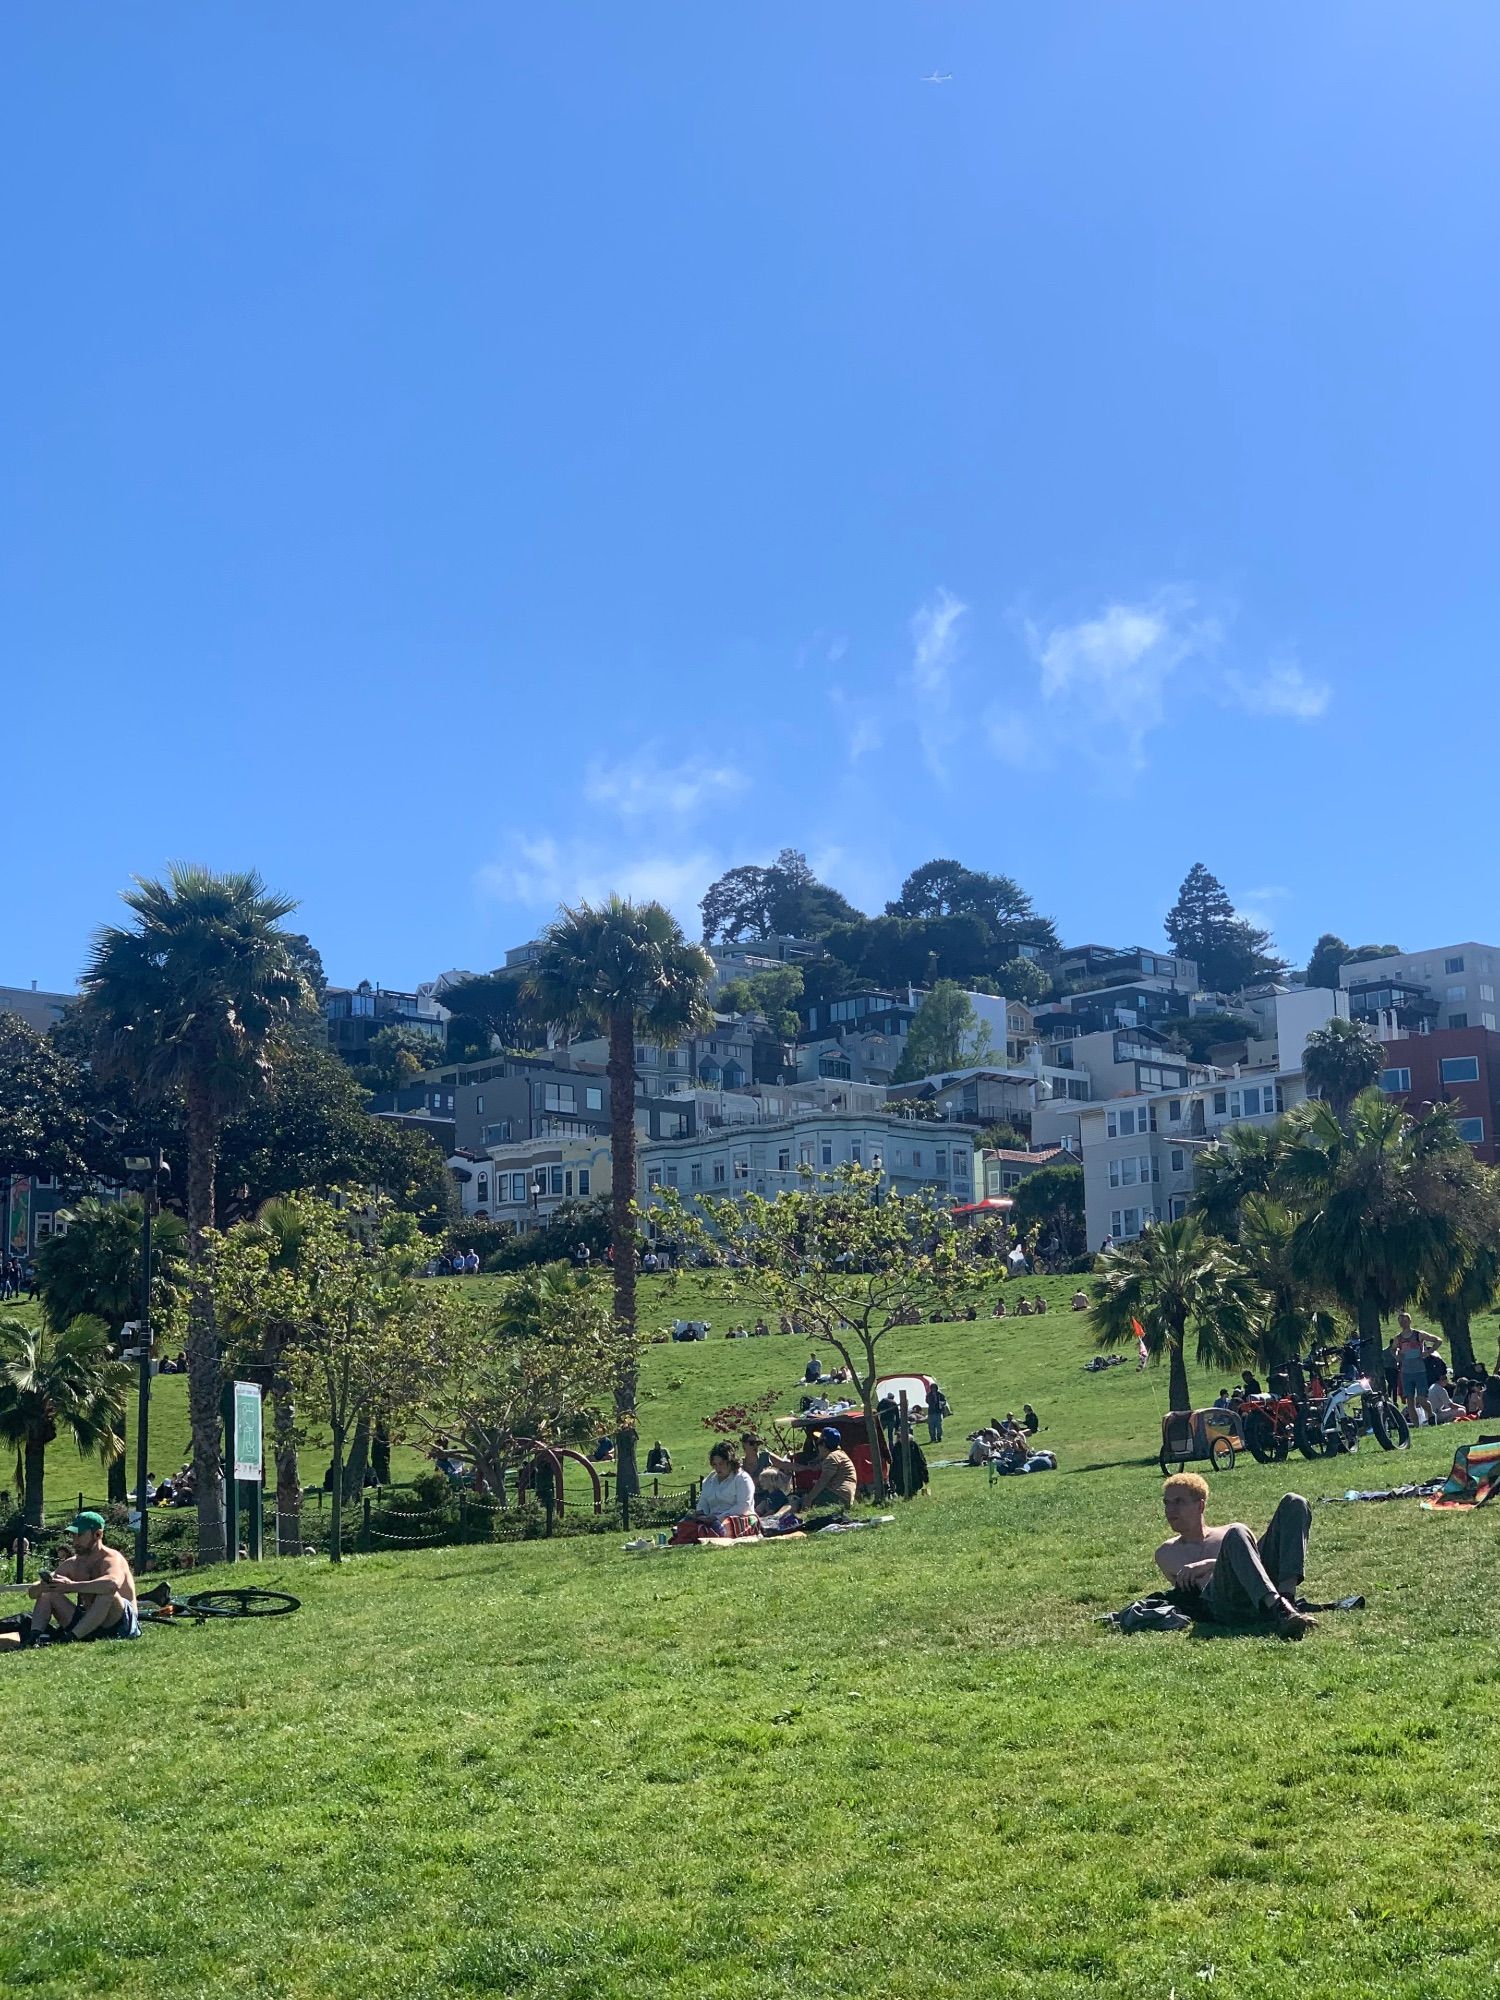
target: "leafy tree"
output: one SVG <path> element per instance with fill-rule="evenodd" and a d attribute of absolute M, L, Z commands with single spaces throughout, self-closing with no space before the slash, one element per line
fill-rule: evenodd
<path fill-rule="evenodd" d="M 976 1134 L 975 1143 L 977 1148 L 1007 1149 L 1025 1152 L 1030 1149 L 1030 1139 L 1028 1134 L 1017 1127 L 1006 1123 L 997 1123 L 984 1128 Z"/>
<path fill-rule="evenodd" d="M 1334 933 L 1324 933 L 1318 939 L 1305 970 L 1305 981 L 1308 986 L 1337 990 L 1340 984 L 1340 970 L 1350 954 L 1348 945 Z"/>
<path fill-rule="evenodd" d="M 612 895 L 604 905 L 566 908 L 543 935 L 541 955 L 528 972 L 527 999 L 539 1017 L 568 1035 L 601 1034 L 607 1036 L 611 1137 L 611 1248 L 620 1371 L 614 1388 L 617 1426 L 617 1492 L 633 1497 L 637 1492 L 635 1404 L 638 1382 L 636 1313 L 635 1146 L 636 1036 L 669 1047 L 713 1019 L 706 997 L 713 966 L 707 951 L 686 941 L 676 920 L 660 903 L 636 904 Z"/>
<path fill-rule="evenodd" d="M 1035 1233 L 1056 1236 L 1063 1257 L 1079 1256 L 1087 1247 L 1083 1167 L 1073 1164 L 1053 1164 L 1026 1175 L 1012 1192 L 1011 1220 L 1018 1232 L 1029 1237 Z"/>
<path fill-rule="evenodd" d="M 540 1229 L 511 1235 L 486 1264 L 486 1270 L 513 1271 L 536 1265 L 575 1261 L 580 1250 L 586 1248 L 592 1261 L 605 1257 L 611 1240 L 612 1197 L 600 1195 L 562 1201 Z"/>
<path fill-rule="evenodd" d="M 369 1040 L 366 1063 L 361 1066 L 360 1075 L 367 1088 L 379 1094 L 396 1091 L 439 1059 L 439 1046 L 430 1035 L 411 1025 L 395 1023 L 381 1029 Z"/>
<path fill-rule="evenodd" d="M 216 1168 L 224 1120 L 251 1097 L 262 1075 L 272 1034 L 310 1004 L 309 988 L 279 923 L 296 904 L 269 891 L 255 872 L 217 874 L 200 867 L 174 863 L 166 883 L 142 878 L 123 898 L 136 920 L 130 928 L 106 927 L 99 932 L 85 979 L 81 1013 L 94 1031 L 96 1067 L 126 1079 L 144 1096 L 162 1098 L 180 1092 L 186 1107 L 188 1256 L 193 1278 L 187 1347 L 200 1559 L 212 1563 L 223 1559 L 225 1524 L 219 1425 L 220 1370 L 217 1338 L 202 1260 L 204 1233 L 214 1225 Z"/>
<path fill-rule="evenodd" d="M 701 905 L 704 942 L 733 942 L 779 935 L 819 938 L 835 923 L 858 920 L 860 913 L 836 891 L 818 881 L 803 854 L 794 849 L 783 849 L 771 866 L 744 865 L 731 869 L 708 888 Z"/>
<path fill-rule="evenodd" d="M 1366 1025 L 1335 1016 L 1307 1036 L 1304 1053 L 1304 1073 L 1309 1094 L 1323 1098 L 1340 1122 L 1345 1122 L 1354 1099 L 1376 1082 L 1385 1063 L 1381 1045 Z"/>
<path fill-rule="evenodd" d="M 897 898 L 885 906 L 888 917 L 971 916 L 984 920 L 1002 958 L 1014 956 L 1016 946 L 1025 942 L 1052 951 L 1058 947 L 1057 933 L 1051 921 L 1037 914 L 1030 898 L 1011 877 L 970 870 L 952 859 L 939 859 L 927 862 L 908 875 Z"/>
<path fill-rule="evenodd" d="M 1349 949 L 1344 962 L 1348 964 L 1362 963 L 1392 956 L 1402 955 L 1400 946 L 1392 944 L 1363 944 Z"/>
<path fill-rule="evenodd" d="M 64 1433 L 71 1438 L 82 1458 L 96 1456 L 106 1466 L 123 1456 L 127 1369 L 109 1359 L 107 1327 L 87 1316 L 58 1331 L 47 1325 L 39 1327 L 17 1317 L 0 1318 L 0 1441 L 15 1447 L 25 1520 L 40 1527 L 45 1519 L 45 1455 L 48 1446 Z"/>
<path fill-rule="evenodd" d="M 407 1274 L 409 1259 L 380 1240 L 389 1206 L 374 1196 L 352 1190 L 341 1203 L 318 1196 L 287 1197 L 277 1227 L 243 1224 L 205 1243 L 214 1296 L 228 1326 L 269 1346 L 300 1418 L 325 1423 L 332 1436 L 332 1557 L 341 1562 L 344 1471 L 352 1433 L 376 1413 L 397 1412 L 404 1420 L 439 1390 L 444 1375 L 451 1321 L 464 1302 L 444 1287 L 418 1285 Z"/>
<path fill-rule="evenodd" d="M 665 1231 L 703 1250 L 726 1276 L 709 1282 L 738 1299 L 747 1272 L 770 1310 L 796 1315 L 814 1342 L 838 1352 L 861 1396 L 878 1493 L 883 1493 L 876 1391 L 882 1346 L 890 1332 L 935 1305 L 954 1313 L 960 1300 L 980 1287 L 993 1271 L 993 1240 L 987 1231 L 956 1228 L 949 1210 L 928 1194 L 905 1196 L 884 1189 L 876 1170 L 847 1165 L 776 1196 L 696 1197 L 697 1212 L 688 1209 L 675 1189 L 654 1192 L 652 1216 Z"/>
<path fill-rule="evenodd" d="M 83 1173 L 87 1136 L 83 1077 L 79 1069 L 49 1038 L 37 1033 L 16 1015 L 0 1012 L 0 1178 L 23 1174 L 54 1175 L 67 1182 Z"/>
<path fill-rule="evenodd" d="M 1420 1304 L 1440 1322 L 1452 1365 L 1457 1376 L 1473 1377 L 1475 1365 L 1471 1317 L 1490 1310 L 1500 1285 L 1500 1175 L 1479 1163 L 1457 1129 L 1463 1106 L 1444 1102 L 1424 1111 L 1411 1120 L 1411 1135 L 1429 1204 L 1441 1211 L 1448 1225 L 1436 1255 L 1429 1258 L 1418 1293 Z"/>
<path fill-rule="evenodd" d="M 905 1049 L 892 1081 L 900 1084 L 947 1071 L 994 1061 L 996 1053 L 968 995 L 953 981 L 939 981 L 925 997 L 910 1028 Z"/>
<path fill-rule="evenodd" d="M 139 1316 L 142 1295 L 141 1246 L 143 1211 L 139 1197 L 107 1202 L 88 1196 L 71 1211 L 68 1230 L 39 1246 L 36 1261 L 39 1297 L 49 1325 L 58 1332 L 80 1318 L 91 1317 L 103 1322 L 112 1340 L 118 1340 L 123 1324 Z M 185 1224 L 169 1210 L 155 1217 L 153 1231 L 151 1326 L 157 1342 L 174 1339 L 186 1301 Z"/>
<path fill-rule="evenodd" d="M 1190 1332 L 1194 1338 L 1199 1366 L 1222 1368 L 1238 1364 L 1250 1355 L 1252 1344 L 1252 1292 L 1223 1246 L 1209 1237 L 1196 1217 L 1155 1225 L 1133 1242 L 1118 1246 L 1101 1259 L 1094 1291 L 1093 1323 L 1098 1344 L 1106 1349 L 1135 1343 L 1140 1326 L 1148 1356 L 1169 1359 L 1169 1405 L 1174 1412 L 1191 1410 L 1185 1351 Z"/>
<path fill-rule="evenodd" d="M 1017 956 L 998 965 L 994 977 L 999 990 L 1009 1001 L 1014 1001 L 1028 1007 L 1034 1007 L 1049 996 L 1052 985 L 1051 977 L 1031 960 Z"/>
<path fill-rule="evenodd" d="M 423 1422 L 431 1433 L 456 1439 L 494 1493 L 504 1497 L 508 1472 L 538 1446 L 576 1445 L 596 1433 L 620 1367 L 608 1286 L 601 1275 L 578 1273 L 559 1263 L 532 1268 L 510 1283 L 496 1308 L 466 1313 L 455 1329 L 440 1397 L 426 1400 Z"/>
<path fill-rule="evenodd" d="M 535 1041 L 534 1025 L 529 1017 L 523 992 L 524 976 L 522 969 L 503 969 L 457 981 L 442 994 L 442 1003 L 449 1011 L 446 1056 L 447 1061 L 481 1060 L 490 1054 L 496 1040 L 502 1047 L 529 1048 Z"/>
<path fill-rule="evenodd" d="M 897 988 L 911 984 L 929 984 L 942 977 L 961 981 L 991 974 L 1001 956 L 992 931 L 984 919 L 970 914 L 914 919 L 886 916 L 833 926 L 824 939 L 825 950 L 847 965 L 858 981 L 880 988 Z"/>
<path fill-rule="evenodd" d="M 725 983 L 718 994 L 718 1006 L 723 1012 L 761 1013 L 771 1029 L 784 1040 L 793 1040 L 799 1031 L 800 1020 L 796 1009 L 804 994 L 804 975 L 801 967 L 794 964 L 780 964 Z"/>
<path fill-rule="evenodd" d="M 1165 934 L 1177 952 L 1196 961 L 1203 984 L 1209 989 L 1233 992 L 1255 980 L 1285 970 L 1285 962 L 1272 953 L 1270 933 L 1238 917 L 1222 884 L 1199 862 L 1192 866 L 1180 889 L 1178 899 L 1164 921 Z"/>

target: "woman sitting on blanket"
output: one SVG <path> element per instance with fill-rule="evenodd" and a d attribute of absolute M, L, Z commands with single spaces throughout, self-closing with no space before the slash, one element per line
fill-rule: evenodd
<path fill-rule="evenodd" d="M 739 1455 L 731 1443 L 719 1442 L 710 1450 L 710 1475 L 703 1481 L 694 1515 L 690 1518 L 700 1534 L 718 1538 L 731 1537 L 753 1532 L 755 1525 L 755 1490 L 750 1475 L 743 1469 Z"/>

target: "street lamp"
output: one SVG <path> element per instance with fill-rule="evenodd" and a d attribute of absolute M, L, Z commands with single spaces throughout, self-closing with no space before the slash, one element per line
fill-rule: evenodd
<path fill-rule="evenodd" d="M 148 1154 L 127 1155 L 125 1162 L 128 1183 L 141 1192 L 143 1209 L 141 1256 L 141 1314 L 136 1330 L 136 1357 L 138 1364 L 137 1457 L 136 1490 L 137 1517 L 135 1567 L 138 1573 L 145 1569 L 148 1547 L 148 1450 L 150 1383 L 153 1367 L 153 1335 L 151 1321 L 152 1259 L 152 1224 L 159 1205 L 159 1184 L 171 1172 L 159 1148 Z"/>

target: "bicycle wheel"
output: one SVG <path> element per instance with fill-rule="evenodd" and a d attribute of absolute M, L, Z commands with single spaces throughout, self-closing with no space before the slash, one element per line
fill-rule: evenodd
<path fill-rule="evenodd" d="M 1270 1464 L 1277 1459 L 1276 1440 L 1273 1425 L 1263 1411 L 1255 1410 L 1247 1415 L 1243 1427 L 1244 1442 L 1253 1456 L 1259 1464 Z"/>
<path fill-rule="evenodd" d="M 1236 1461 L 1236 1453 L 1233 1445 L 1227 1437 L 1220 1437 L 1213 1440 L 1209 1460 L 1216 1471 L 1225 1471 L 1233 1469 Z"/>
<path fill-rule="evenodd" d="M 1404 1414 L 1399 1407 L 1383 1398 L 1373 1397 L 1369 1402 L 1371 1428 L 1380 1447 L 1387 1451 L 1410 1446 L 1410 1429 Z"/>
<path fill-rule="evenodd" d="M 1299 1411 L 1295 1421 L 1295 1443 L 1301 1454 L 1308 1459 L 1316 1459 L 1322 1455 L 1321 1435 L 1314 1421 L 1309 1419 L 1306 1413 Z"/>
<path fill-rule="evenodd" d="M 236 1618 L 286 1615 L 300 1608 L 300 1600 L 290 1594 L 254 1588 L 213 1590 L 195 1594 L 186 1600 L 186 1611 L 197 1616 L 226 1617 Z"/>

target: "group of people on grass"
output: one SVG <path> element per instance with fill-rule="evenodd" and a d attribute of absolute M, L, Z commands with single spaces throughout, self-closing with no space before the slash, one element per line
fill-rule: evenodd
<path fill-rule="evenodd" d="M 1441 1356 L 1442 1339 L 1414 1325 L 1409 1312 L 1399 1314 L 1397 1334 L 1384 1350 L 1383 1365 L 1386 1391 L 1393 1398 L 1400 1397 L 1409 1424 L 1415 1425 L 1420 1419 L 1437 1424 L 1481 1418 L 1500 1417 L 1500 1353 L 1494 1374 L 1477 1360 L 1472 1375 L 1452 1380 L 1447 1362 Z"/>
<path fill-rule="evenodd" d="M 1044 1296 L 1039 1292 L 1030 1300 L 1023 1294 L 1014 1306 L 1008 1307 L 1003 1295 L 997 1299 L 991 1317 L 998 1319 L 1014 1316 L 1020 1317 L 1045 1315 L 1049 1307 Z"/>
<path fill-rule="evenodd" d="M 703 1480 L 693 1513 L 680 1523 L 674 1539 L 681 1541 L 817 1531 L 845 1519 L 858 1494 L 858 1472 L 837 1425 L 825 1425 L 809 1433 L 807 1447 L 795 1457 L 774 1452 L 754 1432 L 744 1432 L 738 1443 L 720 1439 L 710 1450 L 708 1476 Z M 799 1468 L 813 1476 L 799 1490 Z"/>
<path fill-rule="evenodd" d="M 969 1466 L 987 1465 L 1001 1458 L 1008 1458 L 1016 1454 L 1029 1455 L 1032 1449 L 1032 1440 L 1041 1427 L 1037 1411 L 1028 1403 L 1024 1403 L 1021 1419 L 1008 1410 L 1003 1419 L 992 1417 L 987 1425 L 969 1434 Z"/>

